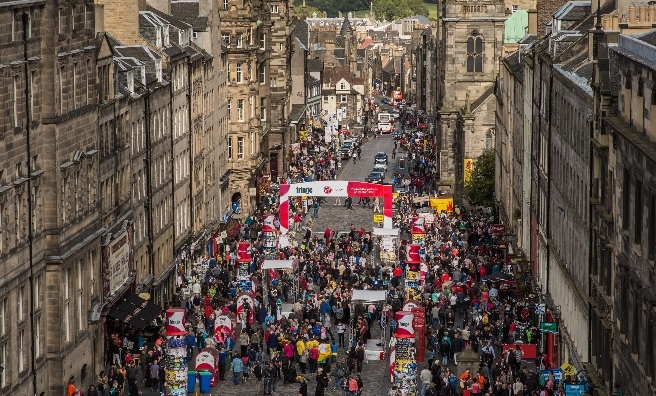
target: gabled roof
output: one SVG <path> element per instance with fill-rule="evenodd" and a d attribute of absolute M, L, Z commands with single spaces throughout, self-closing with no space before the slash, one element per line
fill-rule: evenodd
<path fill-rule="evenodd" d="M 323 83 L 330 83 L 331 85 L 335 84 L 342 79 L 344 79 L 350 83 L 354 80 L 348 67 L 342 67 L 340 68 L 336 68 L 324 70 L 323 75 Z"/>
<path fill-rule="evenodd" d="M 343 21 L 341 27 L 340 31 L 340 35 L 344 37 L 345 36 L 348 34 L 353 32 L 353 29 L 350 23 L 348 16 L 346 16 Z"/>
<path fill-rule="evenodd" d="M 150 19 L 155 19 L 159 20 L 160 24 L 164 25 L 168 24 L 180 30 L 186 30 L 192 27 L 189 23 L 184 22 L 176 17 L 175 16 L 164 13 L 157 9 L 149 5 L 147 7 L 147 11 L 140 12 L 140 16 L 142 14 Z"/>
<path fill-rule="evenodd" d="M 370 46 L 373 45 L 373 39 L 370 37 L 366 37 L 361 45 L 360 45 L 359 49 L 365 49 Z"/>
<path fill-rule="evenodd" d="M 474 112 L 491 96 L 492 96 L 494 92 L 495 86 L 494 84 L 491 84 L 476 100 L 471 103 L 470 108 L 471 111 Z"/>

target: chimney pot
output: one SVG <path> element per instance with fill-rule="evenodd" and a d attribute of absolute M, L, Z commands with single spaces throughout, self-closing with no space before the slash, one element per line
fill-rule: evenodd
<path fill-rule="evenodd" d="M 639 7 L 639 22 L 641 23 L 645 23 L 646 21 L 646 6 L 643 4 L 642 3 Z"/>
<path fill-rule="evenodd" d="M 629 6 L 629 18 L 628 22 L 631 23 L 635 22 L 636 20 L 636 8 L 634 4 L 633 4 Z"/>

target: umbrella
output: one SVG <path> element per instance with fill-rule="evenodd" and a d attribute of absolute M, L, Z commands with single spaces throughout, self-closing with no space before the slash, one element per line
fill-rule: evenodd
<path fill-rule="evenodd" d="M 492 274 L 491 274 L 481 278 L 483 281 L 494 280 L 510 280 L 514 279 L 514 275 L 502 272 L 497 272 Z"/>

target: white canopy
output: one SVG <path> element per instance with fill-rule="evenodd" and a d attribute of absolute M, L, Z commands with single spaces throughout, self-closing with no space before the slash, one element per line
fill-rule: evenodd
<path fill-rule="evenodd" d="M 351 301 L 385 301 L 387 296 L 386 291 L 380 290 L 353 290 Z"/>
<path fill-rule="evenodd" d="M 373 228 L 373 235 L 376 236 L 398 236 L 400 231 L 400 229 L 396 228 L 388 229 L 390 228 Z"/>
<path fill-rule="evenodd" d="M 292 260 L 265 260 L 263 264 L 262 269 L 293 269 L 293 265 L 294 261 Z"/>

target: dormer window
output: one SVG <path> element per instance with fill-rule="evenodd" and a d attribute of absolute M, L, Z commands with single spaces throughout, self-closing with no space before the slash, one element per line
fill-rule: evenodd
<path fill-rule="evenodd" d="M 156 30 L 156 46 L 159 48 L 163 47 L 162 46 L 162 32 L 161 27 L 157 27 Z"/>
<path fill-rule="evenodd" d="M 128 90 L 132 93 L 134 93 L 134 73 L 131 71 L 127 73 L 127 86 Z"/>
<path fill-rule="evenodd" d="M 169 26 L 164 26 L 163 29 L 163 44 L 166 48 L 167 47 L 170 45 L 169 38 Z"/>
<path fill-rule="evenodd" d="M 342 82 L 340 85 L 340 90 L 345 90 L 346 88 L 346 84 Z"/>
<path fill-rule="evenodd" d="M 158 82 L 162 82 L 162 63 L 161 59 L 156 62 L 156 77 Z"/>

